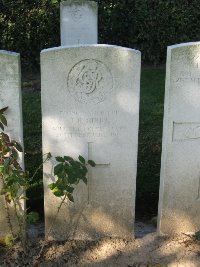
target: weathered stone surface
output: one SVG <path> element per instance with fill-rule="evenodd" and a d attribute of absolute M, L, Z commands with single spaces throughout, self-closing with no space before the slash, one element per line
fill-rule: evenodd
<path fill-rule="evenodd" d="M 0 50 L 0 109 L 4 107 L 8 106 L 8 109 L 5 113 L 9 127 L 5 127 L 5 132 L 10 135 L 12 139 L 14 139 L 19 142 L 23 147 L 23 128 L 22 121 L 21 98 L 21 77 L 20 62 L 20 58 L 19 54 L 11 52 L 5 51 Z M 0 195 L 0 237 L 6 235 L 9 231 L 7 223 L 6 213 L 4 207 L 4 198 Z M 23 167 L 23 154 L 19 152 L 20 160 Z M 12 218 L 13 224 L 16 220 L 16 218 Z M 0 188 L 1 186 L 1 180 L 0 182 Z"/>
<path fill-rule="evenodd" d="M 135 189 L 137 158 L 139 103 L 140 71 L 141 60 L 139 51 L 115 46 L 102 45 L 58 48 L 43 50 L 41 54 L 42 88 L 43 145 L 43 153 L 51 152 L 54 156 L 67 155 L 77 158 L 81 155 L 96 162 L 97 167 L 90 169 L 88 186 L 80 184 L 75 192 L 75 203 L 66 203 L 57 219 L 57 226 L 52 236 L 57 239 L 73 238 L 82 239 L 94 239 L 101 236 L 133 237 L 135 202 Z M 45 218 L 46 228 L 46 234 L 59 203 L 48 188 L 48 184 L 54 180 L 52 173 L 52 161 L 44 165 Z"/>
<path fill-rule="evenodd" d="M 97 23 L 98 25 L 97 18 L 97 3 L 93 1 L 83 0 L 76 1 L 72 0 L 67 0 L 69 1 L 61 2 L 60 7 L 60 14 L 61 36 L 61 46 L 68 46 L 82 44 L 97 44 L 98 34 Z"/>
<path fill-rule="evenodd" d="M 196 43 L 187 43 L 168 47 L 167 65 L 166 70 L 165 103 L 162 154 L 159 213 L 158 224 L 159 233 L 170 234 L 170 235 L 183 232 L 192 232 L 200 229 L 200 138 L 200 42 Z"/>

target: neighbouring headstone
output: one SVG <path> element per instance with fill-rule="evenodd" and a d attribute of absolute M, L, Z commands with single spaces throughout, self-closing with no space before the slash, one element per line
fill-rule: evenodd
<path fill-rule="evenodd" d="M 159 233 L 167 234 L 171 235 L 184 232 L 192 232 L 200 229 L 200 42 L 195 43 L 187 43 L 168 47 L 167 63 L 166 68 L 165 103 L 163 133 L 162 156 L 161 170 L 160 193 L 158 227 Z"/>
<path fill-rule="evenodd" d="M 98 40 L 97 17 L 97 3 L 93 1 L 83 0 L 70 0 L 61 2 L 60 7 L 60 16 L 61 38 L 61 46 L 68 46 L 82 44 L 97 44 Z"/>
<path fill-rule="evenodd" d="M 5 132 L 10 135 L 11 138 L 19 142 L 23 147 L 23 133 L 21 101 L 21 78 L 20 59 L 20 55 L 16 53 L 0 50 L 0 109 L 9 106 L 5 113 L 8 125 L 8 127 L 5 127 Z M 7 217 L 4 206 L 4 198 L 0 194 L 0 237 L 5 235 L 10 232 L 7 223 Z M 19 153 L 21 164 L 23 168 L 23 153 Z M 11 212 L 11 217 L 12 223 L 15 223 L 16 219 Z M 0 182 L 0 188 L 2 185 L 0 180 Z"/>
<path fill-rule="evenodd" d="M 43 50 L 41 54 L 43 142 L 43 153 L 51 152 L 53 156 L 66 155 L 77 158 L 81 155 L 96 162 L 96 167 L 89 170 L 88 185 L 80 184 L 75 192 L 75 203 L 73 204 L 68 201 L 61 211 L 57 219 L 57 227 L 54 228 L 51 236 L 57 239 L 73 238 L 80 239 L 94 239 L 101 236 L 134 237 L 135 191 L 137 160 L 138 132 L 139 106 L 140 70 L 141 60 L 139 51 L 121 47 L 105 45 L 93 45 L 67 48 L 58 48 Z M 47 233 L 53 217 L 60 202 L 47 187 L 54 180 L 52 173 L 52 162 L 45 163 L 44 170 L 45 220 Z"/>

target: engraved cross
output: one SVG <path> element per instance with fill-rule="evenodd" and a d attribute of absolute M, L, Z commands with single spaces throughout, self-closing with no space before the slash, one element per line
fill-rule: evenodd
<path fill-rule="evenodd" d="M 92 180 L 92 175 L 91 168 L 89 168 L 88 173 L 88 204 L 89 204 L 91 200 Z M 88 160 L 92 160 L 92 143 L 94 142 L 89 142 L 87 143 L 88 147 Z M 111 164 L 109 163 L 101 163 L 95 162 L 96 166 L 108 166 Z"/>

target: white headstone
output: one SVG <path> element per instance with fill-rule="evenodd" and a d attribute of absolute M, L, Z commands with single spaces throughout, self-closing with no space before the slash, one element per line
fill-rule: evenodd
<path fill-rule="evenodd" d="M 66 155 L 77 158 L 81 155 L 88 159 L 94 160 L 97 164 L 95 168 L 90 169 L 88 186 L 82 183 L 78 187 L 75 193 L 75 203 L 73 204 L 68 201 L 61 211 L 57 221 L 59 226 L 54 229 L 53 237 L 57 239 L 73 238 L 82 239 L 93 239 L 100 236 L 134 237 L 135 189 L 137 162 L 139 105 L 140 71 L 141 60 L 139 51 L 115 46 L 102 45 L 59 48 L 43 50 L 41 54 L 42 88 L 43 145 L 43 153 L 50 152 L 55 156 Z M 47 187 L 54 179 L 52 175 L 52 162 L 44 165 L 44 183 L 46 228 L 47 232 L 53 217 L 59 204 L 58 200 Z"/>
<path fill-rule="evenodd" d="M 8 127 L 5 127 L 5 132 L 10 135 L 11 138 L 19 142 L 23 147 L 23 132 L 21 102 L 21 78 L 20 59 L 20 55 L 16 53 L 4 51 L 0 50 L 0 109 L 9 106 L 5 113 L 8 124 Z M 6 214 L 4 206 L 4 199 L 2 195 L 0 195 L 0 238 L 1 236 L 5 237 L 6 234 L 9 233 L 9 227 L 8 229 Z M 23 166 L 23 154 L 19 153 L 21 165 Z M 12 223 L 16 222 L 16 218 L 12 217 L 12 213 L 11 215 Z M 2 185 L 0 181 L 0 188 Z"/>
<path fill-rule="evenodd" d="M 61 2 L 60 6 L 60 10 L 61 40 L 61 46 L 68 46 L 82 44 L 97 44 L 98 40 L 97 19 L 97 3 L 93 1 L 83 0 L 70 0 L 63 2 Z"/>
<path fill-rule="evenodd" d="M 196 43 L 187 43 L 168 47 L 167 64 L 166 68 L 165 103 L 163 133 L 162 157 L 161 170 L 160 193 L 159 213 L 158 224 L 160 233 L 171 235 L 184 232 L 192 232 L 200 229 L 200 42 Z"/>

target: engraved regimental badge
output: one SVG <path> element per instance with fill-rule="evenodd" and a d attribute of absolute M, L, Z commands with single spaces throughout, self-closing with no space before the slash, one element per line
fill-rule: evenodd
<path fill-rule="evenodd" d="M 76 6 L 72 8 L 71 12 L 71 16 L 74 21 L 78 21 L 81 20 L 83 15 L 82 16 L 82 12 L 81 9 Z"/>
<path fill-rule="evenodd" d="M 113 85 L 113 81 L 112 76 L 110 71 L 106 65 L 100 61 L 92 59 L 88 59 L 81 61 L 74 65 L 70 71 L 68 77 L 67 83 L 69 92 L 73 96 L 75 100 L 81 103 L 96 104 L 104 101 L 110 95 Z"/>

